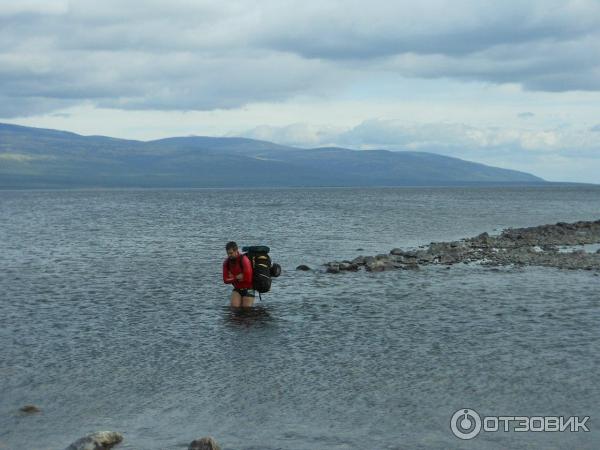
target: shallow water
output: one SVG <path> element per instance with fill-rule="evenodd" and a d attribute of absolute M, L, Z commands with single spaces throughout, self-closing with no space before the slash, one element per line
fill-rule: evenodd
<path fill-rule="evenodd" d="M 0 449 L 62 449 L 83 434 L 104 428 L 125 433 L 124 449 L 185 449 L 192 439 L 211 434 L 227 449 L 574 448 L 598 448 L 599 389 L 597 379 L 600 367 L 600 277 L 593 272 L 535 268 L 492 268 L 470 265 L 381 273 L 330 274 L 294 271 L 300 263 L 316 268 L 325 261 L 388 252 L 391 248 L 416 246 L 515 227 L 600 218 L 600 187 L 547 187 L 543 188 L 438 188 L 239 190 L 61 191 L 0 192 Z M 219 279 L 224 243 L 232 238 L 243 244 L 267 243 L 284 272 L 252 313 L 238 314 L 227 309 L 229 290 Z M 449 430 L 450 417 L 459 408 L 472 408 L 484 415 L 591 415 L 590 433 L 482 433 L 473 441 L 459 441 Z M 18 414 L 18 408 L 32 402 L 44 411 L 31 417 Z"/>

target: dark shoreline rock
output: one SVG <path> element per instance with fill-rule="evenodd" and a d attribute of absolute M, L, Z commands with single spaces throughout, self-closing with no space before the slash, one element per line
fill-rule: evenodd
<path fill-rule="evenodd" d="M 215 440 L 211 437 L 205 437 L 192 441 L 189 446 L 187 450 L 221 450 L 221 448 Z"/>
<path fill-rule="evenodd" d="M 20 408 L 19 411 L 26 414 L 31 414 L 40 413 L 41 411 L 41 409 L 34 405 L 28 404 L 30 405 L 26 405 Z"/>
<path fill-rule="evenodd" d="M 580 270 L 600 270 L 600 250 L 590 254 L 580 249 L 570 252 L 559 252 L 559 246 L 569 246 L 600 243 L 600 220 L 570 223 L 559 222 L 553 225 L 545 225 L 523 228 L 511 228 L 504 230 L 497 236 L 492 236 L 485 232 L 471 238 L 448 242 L 433 242 L 428 246 L 421 247 L 417 250 L 392 249 L 389 254 L 381 254 L 374 256 L 359 256 L 351 261 L 333 261 L 325 264 L 327 273 L 337 273 L 358 270 L 363 267 L 366 271 L 375 272 L 402 269 L 417 269 L 422 265 L 450 265 L 477 262 L 487 266 L 517 265 L 522 266 L 541 266 Z"/>
<path fill-rule="evenodd" d="M 123 436 L 121 433 L 110 431 L 99 431 L 86 436 L 70 444 L 65 450 L 108 450 L 123 441 Z"/>

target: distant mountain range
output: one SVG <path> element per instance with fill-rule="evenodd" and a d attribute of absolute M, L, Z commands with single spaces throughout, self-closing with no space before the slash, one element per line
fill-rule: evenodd
<path fill-rule="evenodd" d="M 303 149 L 279 145 L 269 142 L 242 138 L 178 137 L 145 142 L 97 136 L 82 136 L 74 133 L 4 124 L 0 124 L 0 188 L 82 188 L 105 187 L 250 187 L 349 186 L 400 186 L 545 183 L 543 179 L 523 172 L 498 168 L 431 153 L 406 151 L 396 152 L 384 150 L 353 150 L 335 147 Z"/>

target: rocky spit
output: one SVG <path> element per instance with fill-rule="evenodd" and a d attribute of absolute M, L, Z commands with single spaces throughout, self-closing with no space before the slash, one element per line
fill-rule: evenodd
<path fill-rule="evenodd" d="M 460 263 L 477 263 L 489 266 L 517 265 L 522 266 L 544 266 L 565 269 L 600 270 L 600 250 L 593 252 L 587 252 L 581 249 L 566 251 L 560 247 L 600 243 L 600 220 L 569 223 L 560 222 L 553 225 L 543 225 L 534 227 L 505 229 L 498 235 L 491 235 L 484 233 L 474 237 L 450 242 L 435 242 L 414 250 L 392 249 L 389 253 L 372 256 L 360 256 L 350 261 L 334 261 L 324 264 L 327 273 L 353 272 L 363 269 L 374 272 L 400 269 L 409 270 L 418 270 L 421 266 L 438 264 L 449 266 Z"/>

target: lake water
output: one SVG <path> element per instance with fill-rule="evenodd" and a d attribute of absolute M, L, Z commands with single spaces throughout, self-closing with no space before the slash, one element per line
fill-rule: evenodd
<path fill-rule="evenodd" d="M 420 188 L 340 189 L 31 191 L 0 191 L 0 449 L 60 449 L 89 432 L 106 429 L 125 433 L 124 449 L 185 449 L 194 438 L 212 434 L 225 449 L 482 449 L 531 448 L 600 449 L 600 278 L 597 273 L 543 268 L 489 268 L 467 265 L 381 273 L 328 274 L 293 270 L 301 263 L 316 269 L 327 261 L 388 252 L 394 247 L 410 247 L 521 226 L 600 219 L 600 187 L 549 186 L 532 188 Z M 239 316 L 227 309 L 230 288 L 222 284 L 221 271 L 225 242 L 234 239 L 241 245 L 266 244 L 284 272 L 251 314 Z M 590 416 L 589 432 L 539 433 L 483 432 L 471 442 L 457 439 L 450 430 L 450 417 L 460 408 L 472 408 L 484 416 Z M 25 417 L 17 411 L 25 404 L 38 404 L 43 413 Z"/>

